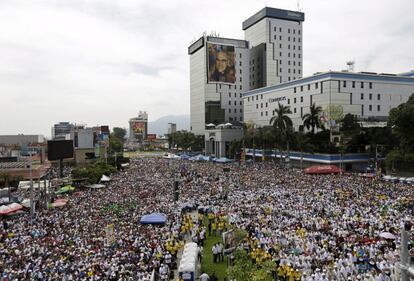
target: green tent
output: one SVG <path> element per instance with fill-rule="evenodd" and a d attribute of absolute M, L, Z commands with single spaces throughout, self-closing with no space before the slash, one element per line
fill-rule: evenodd
<path fill-rule="evenodd" d="M 68 185 L 61 187 L 58 191 L 54 192 L 57 194 L 61 194 L 73 191 L 75 190 L 75 187 L 74 187 L 70 185 Z"/>

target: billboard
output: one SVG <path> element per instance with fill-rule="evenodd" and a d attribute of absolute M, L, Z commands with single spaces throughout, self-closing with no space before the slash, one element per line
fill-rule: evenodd
<path fill-rule="evenodd" d="M 148 134 L 147 136 L 147 140 L 156 140 L 156 134 Z"/>
<path fill-rule="evenodd" d="M 227 83 L 234 84 L 236 80 L 235 61 L 235 46 L 207 43 L 207 67 L 208 65 L 207 73 L 208 77 L 207 78 L 208 83 Z"/>
<path fill-rule="evenodd" d="M 56 160 L 68 158 L 73 158 L 73 153 L 74 147 L 73 140 L 57 140 L 55 141 L 48 141 L 48 160 Z"/>
<path fill-rule="evenodd" d="M 135 134 L 143 134 L 145 131 L 145 122 L 134 122 L 132 125 L 132 129 Z"/>

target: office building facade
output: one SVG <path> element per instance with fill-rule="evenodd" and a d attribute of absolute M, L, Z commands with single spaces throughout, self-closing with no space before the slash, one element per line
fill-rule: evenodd
<path fill-rule="evenodd" d="M 188 52 L 190 56 L 190 97 L 191 131 L 197 135 L 204 134 L 207 124 L 212 124 L 217 125 L 229 122 L 243 122 L 243 114 L 242 93 L 248 89 L 248 75 L 249 51 L 247 41 L 240 40 L 203 36 L 188 48 Z M 225 59 L 226 63 L 221 62 Z"/>
<path fill-rule="evenodd" d="M 335 128 L 340 120 L 348 113 L 357 116 L 360 121 L 386 122 L 391 109 L 407 101 L 410 95 L 414 94 L 414 77 L 399 75 L 368 73 L 336 72 L 327 72 L 274 86 L 266 87 L 244 93 L 244 109 L 246 122 L 252 122 L 260 126 L 267 126 L 274 115 L 279 103 L 290 107 L 292 114 L 290 114 L 295 130 L 302 130 L 301 126 L 303 122 L 302 117 L 309 112 L 310 105 L 314 104 L 321 107 L 323 112 L 320 117 L 326 128 Z"/>
<path fill-rule="evenodd" d="M 251 90 L 267 86 L 271 86 L 291 81 L 302 78 L 303 70 L 303 23 L 305 19 L 304 13 L 266 7 L 245 21 L 241 24 L 245 34 L 245 40 L 249 42 L 250 47 L 249 70 L 249 89 Z"/>

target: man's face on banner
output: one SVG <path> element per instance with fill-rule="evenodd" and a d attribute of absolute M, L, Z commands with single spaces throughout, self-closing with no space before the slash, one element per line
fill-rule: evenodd
<path fill-rule="evenodd" d="M 220 51 L 217 56 L 216 61 L 216 67 L 217 71 L 222 72 L 224 72 L 226 70 L 228 63 L 228 58 L 226 53 L 222 51 Z"/>

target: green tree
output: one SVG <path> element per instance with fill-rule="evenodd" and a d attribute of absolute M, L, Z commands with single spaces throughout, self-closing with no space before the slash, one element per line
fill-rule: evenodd
<path fill-rule="evenodd" d="M 292 113 L 289 106 L 285 106 L 279 103 L 278 102 L 278 107 L 275 111 L 275 115 L 271 118 L 270 123 L 270 125 L 272 125 L 274 131 L 275 139 L 279 139 L 279 145 L 281 152 L 283 149 L 283 145 L 285 142 L 288 143 L 288 140 L 291 135 L 293 124 L 291 118 L 287 115 Z M 281 156 L 281 163 L 283 159 Z"/>
<path fill-rule="evenodd" d="M 303 116 L 302 118 L 304 126 L 309 130 L 309 128 L 312 128 L 311 132 L 313 133 L 311 134 L 315 134 L 315 128 L 320 129 L 324 129 L 324 127 L 320 120 L 320 115 L 322 111 L 322 107 L 318 106 L 314 103 L 310 106 L 310 112 L 304 115 Z"/>
<path fill-rule="evenodd" d="M 113 135 L 112 133 L 109 138 L 109 151 L 110 153 L 121 152 L 123 151 L 123 144 L 122 140 L 121 140 Z"/>
<path fill-rule="evenodd" d="M 414 150 L 414 94 L 412 94 L 407 102 L 402 104 L 395 108 L 391 109 L 389 116 L 388 125 L 392 128 L 395 133 L 400 139 L 400 149 L 405 152 L 413 152 Z"/>
<path fill-rule="evenodd" d="M 358 124 L 356 115 L 354 115 L 349 113 L 344 116 L 344 117 L 341 121 L 341 131 L 346 132 L 352 132 L 360 129 L 360 125 Z"/>
<path fill-rule="evenodd" d="M 125 128 L 115 127 L 113 129 L 113 137 L 114 137 L 122 141 L 122 143 L 125 139 L 125 137 L 127 132 Z"/>

